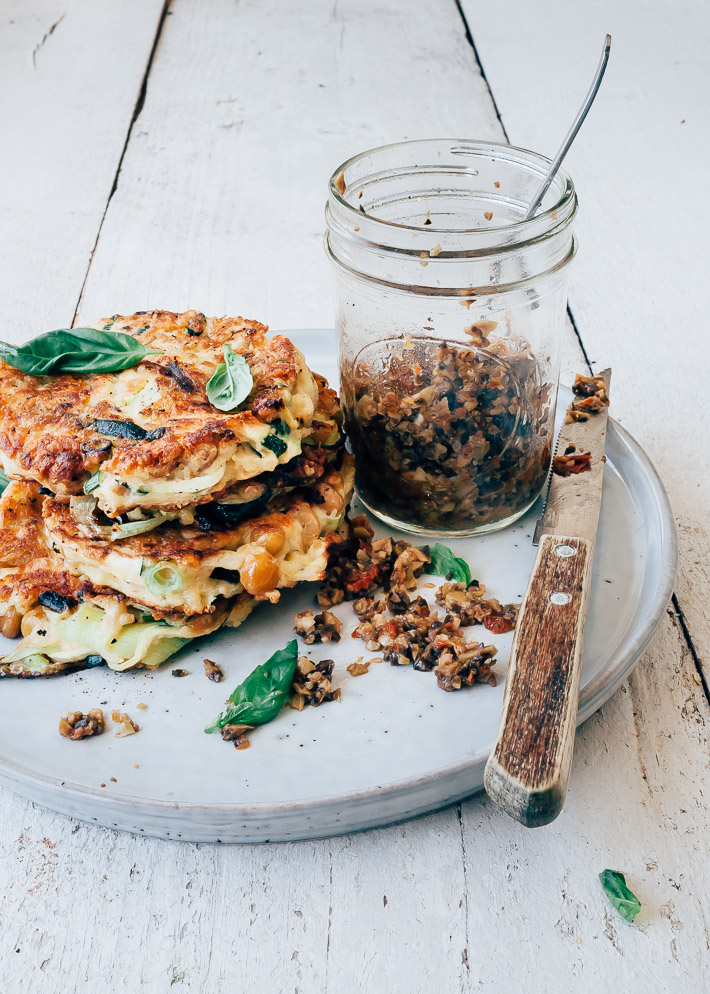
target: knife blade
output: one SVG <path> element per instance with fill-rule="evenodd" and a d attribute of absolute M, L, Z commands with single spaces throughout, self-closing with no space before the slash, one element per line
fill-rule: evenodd
<path fill-rule="evenodd" d="M 556 454 L 563 455 L 571 447 L 576 452 L 591 452 L 590 468 L 588 472 L 563 476 L 551 472 L 547 495 L 542 514 L 536 524 L 532 543 L 537 546 L 543 534 L 574 535 L 594 540 L 598 524 L 603 474 L 603 460 L 606 438 L 608 408 L 604 407 L 584 421 L 562 422 L 555 450 Z M 607 369 L 598 375 L 604 378 L 607 397 L 609 391 L 611 370 Z"/>
<path fill-rule="evenodd" d="M 594 548 L 601 502 L 608 407 L 603 406 L 583 420 L 562 424 L 545 509 L 532 538 L 539 548 L 517 622 L 506 681 L 501 719 L 495 746 L 485 768 L 484 783 L 487 792 L 496 804 L 528 828 L 547 824 L 559 815 L 567 792 L 574 744 L 582 657 Z M 565 454 L 589 465 L 588 470 L 562 475 Z M 611 372 L 608 368 L 601 375 L 607 405 Z"/>

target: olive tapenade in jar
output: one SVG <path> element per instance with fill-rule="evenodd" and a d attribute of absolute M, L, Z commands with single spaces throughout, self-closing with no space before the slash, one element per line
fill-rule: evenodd
<path fill-rule="evenodd" d="M 549 160 L 529 151 L 487 143 L 437 140 L 404 143 L 367 152 L 346 162 L 331 177 L 327 214 L 326 248 L 335 266 L 342 405 L 355 458 L 357 492 L 367 508 L 390 525 L 429 535 L 468 535 L 502 528 L 528 511 L 544 487 L 551 461 L 560 349 L 566 310 L 565 270 L 576 249 L 571 226 L 578 205 L 571 179 L 559 171 L 536 217 L 524 221 L 526 209 L 549 166 Z"/>

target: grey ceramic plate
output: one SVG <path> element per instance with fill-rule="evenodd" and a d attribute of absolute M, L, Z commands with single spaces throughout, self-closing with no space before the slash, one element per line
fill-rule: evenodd
<path fill-rule="evenodd" d="M 252 748 L 237 752 L 216 735 L 206 736 L 202 727 L 220 710 L 225 697 L 250 670 L 289 640 L 295 612 L 311 607 L 315 586 L 289 592 L 276 607 L 264 605 L 240 628 L 204 640 L 173 658 L 192 675 L 173 679 L 170 663 L 155 673 L 116 674 L 99 669 L 46 681 L 3 681 L 0 685 L 3 719 L 0 723 L 0 780 L 16 792 L 63 813 L 111 827 L 168 838 L 215 842 L 256 842 L 312 838 L 378 826 L 428 811 L 479 790 L 497 727 L 511 635 L 492 637 L 499 650 L 497 688 L 482 685 L 449 695 L 438 689 L 433 674 L 379 664 L 362 677 L 351 678 L 344 667 L 360 655 L 370 658 L 362 643 L 348 637 L 356 619 L 349 604 L 338 609 L 346 624 L 340 644 L 311 647 L 311 658 L 334 658 L 343 701 L 298 713 L 288 710 L 252 735 Z M 580 722 L 601 706 L 626 677 L 660 621 L 673 589 L 677 557 L 675 527 L 665 491 L 647 457 L 630 436 L 612 421 L 608 435 L 604 493 L 585 652 L 579 715 Z M 538 507 L 513 527 L 492 536 L 450 542 L 492 594 L 504 602 L 521 599 L 534 557 L 531 537 Z M 87 710 L 104 702 L 104 710 L 124 709 L 141 723 L 140 734 L 120 740 L 109 731 L 99 738 L 72 742 L 57 735 L 58 718 L 69 709 Z M 336 347 L 333 332 L 289 332 L 314 368 L 336 381 Z M 201 660 L 206 656 L 221 663 L 227 679 L 219 685 L 205 679 Z M 560 410 L 569 403 L 569 391 L 561 390 Z"/>

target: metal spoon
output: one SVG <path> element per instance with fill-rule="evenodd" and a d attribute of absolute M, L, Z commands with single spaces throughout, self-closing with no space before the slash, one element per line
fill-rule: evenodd
<path fill-rule="evenodd" d="M 588 113 L 600 87 L 609 59 L 611 43 L 611 35 L 607 33 L 601 59 L 588 93 L 569 130 L 539 189 L 534 197 L 526 214 L 524 220 L 530 219 L 538 209 L 562 162 Z"/>

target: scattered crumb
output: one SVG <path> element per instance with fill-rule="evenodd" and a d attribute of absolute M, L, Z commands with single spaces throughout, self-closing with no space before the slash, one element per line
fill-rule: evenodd
<path fill-rule="evenodd" d="M 101 783 L 99 786 L 102 788 L 105 788 L 106 786 L 106 784 L 105 783 Z"/>
<path fill-rule="evenodd" d="M 431 250 L 430 254 L 433 258 L 439 255 L 442 251 L 442 247 L 438 244 Z"/>
<path fill-rule="evenodd" d="M 139 768 L 139 764 L 135 763 L 133 763 L 133 767 L 134 769 L 138 769 Z"/>
<path fill-rule="evenodd" d="M 205 674 L 209 680 L 219 683 L 224 678 L 224 673 L 220 666 L 211 660 L 205 658 L 203 662 Z"/>
<path fill-rule="evenodd" d="M 495 180 L 493 184 L 496 189 L 500 188 L 500 182 Z"/>
<path fill-rule="evenodd" d="M 336 616 L 325 609 L 314 617 L 312 610 L 309 609 L 296 615 L 293 631 L 307 644 L 336 642 L 340 640 L 340 632 L 342 624 Z"/>
<path fill-rule="evenodd" d="M 140 711 L 145 711 L 148 709 L 148 705 L 142 702 L 137 704 L 137 709 L 142 710 Z"/>
<path fill-rule="evenodd" d="M 425 589 L 434 589 L 436 588 L 436 584 L 428 582 L 422 584 L 422 588 Z"/>
<path fill-rule="evenodd" d="M 367 661 L 369 662 L 363 663 L 357 661 L 350 664 L 346 667 L 348 672 L 355 677 L 362 675 L 369 672 L 369 668 L 372 660 Z"/>
<path fill-rule="evenodd" d="M 116 778 L 115 777 L 111 777 L 110 780 L 110 782 L 116 783 L 118 782 Z"/>
<path fill-rule="evenodd" d="M 485 212 L 484 213 L 484 217 L 485 219 L 490 221 L 493 217 L 493 212 L 487 211 Z"/>
<path fill-rule="evenodd" d="M 221 731 L 221 736 L 224 741 L 231 741 L 237 750 L 243 750 L 249 748 L 251 744 L 247 736 L 247 732 L 253 730 L 253 726 L 241 724 L 226 725 Z"/>
<path fill-rule="evenodd" d="M 176 668 L 171 671 L 171 674 L 173 677 L 180 678 L 190 675 L 190 671 L 186 669 L 180 668 Z"/>
<path fill-rule="evenodd" d="M 100 708 L 94 708 L 86 714 L 79 711 L 68 712 L 66 716 L 61 718 L 59 722 L 59 733 L 63 736 L 73 740 L 78 740 L 89 736 L 102 734 L 105 729 L 105 722 L 103 712 Z"/>
<path fill-rule="evenodd" d="M 125 712 L 112 711 L 112 721 L 118 724 L 119 728 L 116 732 L 116 737 L 126 737 L 135 734 L 140 730 L 140 726 L 131 719 Z"/>
<path fill-rule="evenodd" d="M 336 177 L 334 181 L 334 184 L 339 193 L 343 196 L 346 189 L 346 185 L 344 177 L 344 172 L 341 170 Z"/>

